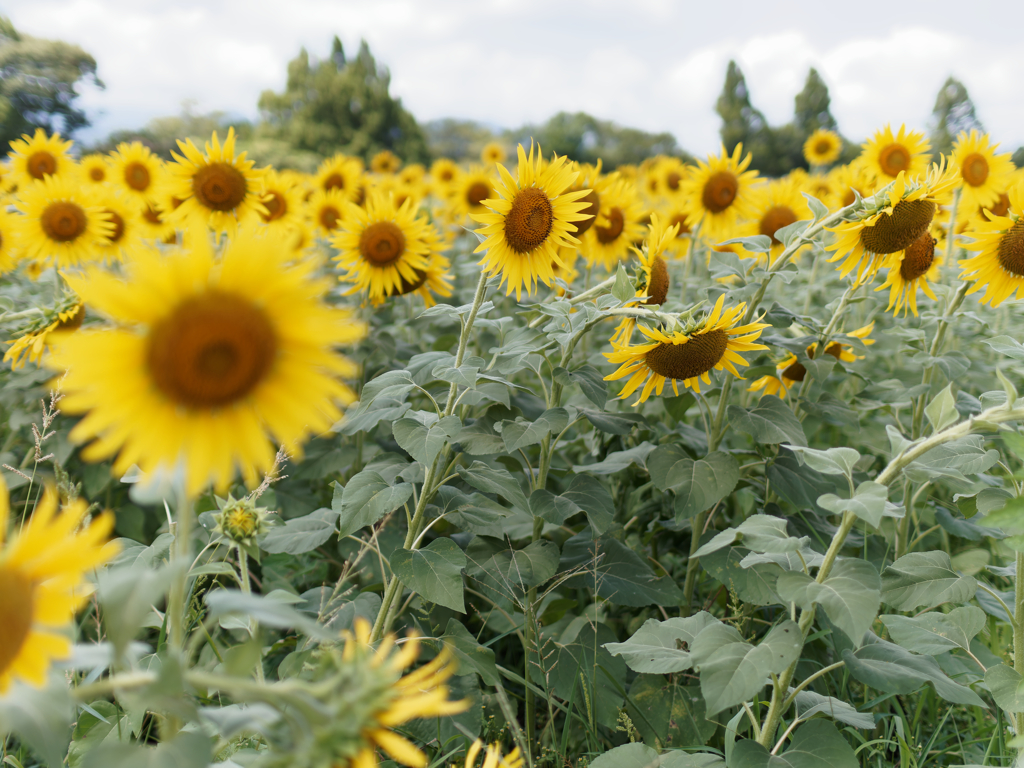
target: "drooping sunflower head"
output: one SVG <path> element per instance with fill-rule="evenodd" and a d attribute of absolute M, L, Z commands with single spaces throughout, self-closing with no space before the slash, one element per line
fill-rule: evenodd
<path fill-rule="evenodd" d="M 963 184 L 961 194 L 963 203 L 968 209 L 979 208 L 983 209 L 1000 202 L 1000 195 L 1007 187 L 1014 171 L 1014 166 L 1009 153 L 996 153 L 999 144 L 992 144 L 987 134 L 982 134 L 973 128 L 970 133 L 961 132 L 958 136 L 953 148 L 951 164 L 959 168 Z"/>
<path fill-rule="evenodd" d="M 642 249 L 634 249 L 640 261 L 643 279 L 643 284 L 638 291 L 638 296 L 646 294 L 647 298 L 644 303 L 650 305 L 660 305 L 665 303 L 670 289 L 670 280 L 667 265 L 664 257 L 668 249 L 673 247 L 678 234 L 679 225 L 670 223 L 656 213 L 652 213 L 648 231 Z"/>
<path fill-rule="evenodd" d="M 119 549 L 117 543 L 107 541 L 114 525 L 113 515 L 107 511 L 85 524 L 89 505 L 81 498 L 58 512 L 58 498 L 54 488 L 47 488 L 33 514 L 21 526 L 11 519 L 7 487 L 0 477 L 0 620 L 4 629 L 0 634 L 0 694 L 4 694 L 15 680 L 37 687 L 44 686 L 52 662 L 69 656 L 72 646 L 67 628 L 77 611 L 88 600 L 87 575 L 116 555 Z"/>
<path fill-rule="evenodd" d="M 333 347 L 358 340 L 366 331 L 345 312 L 321 303 L 330 281 L 315 277 L 316 263 L 294 261 L 284 236 L 243 226 L 217 255 L 206 237 L 189 238 L 188 247 L 168 253 L 141 247 L 126 265 L 124 279 L 98 269 L 65 277 L 88 306 L 114 322 L 108 327 L 91 327 L 55 339 L 47 366 L 65 372 L 63 411 L 84 416 L 70 433 L 73 441 L 92 441 L 81 452 L 86 461 L 102 460 L 116 455 L 113 472 L 122 472 L 135 463 L 146 473 L 183 466 L 189 494 L 196 494 L 212 482 L 221 492 L 230 484 L 237 468 L 250 485 L 273 466 L 276 451 L 270 439 L 294 454 L 309 435 L 328 429 L 342 417 L 338 405 L 354 398 L 339 378 L 352 376 L 356 367 L 335 352 Z"/>
<path fill-rule="evenodd" d="M 481 151 L 481 161 L 488 166 L 497 163 L 504 163 L 506 159 L 507 155 L 506 151 L 503 145 L 497 142 L 492 141 L 487 143 Z"/>
<path fill-rule="evenodd" d="M 837 160 L 842 150 L 842 139 L 836 132 L 819 128 L 810 134 L 803 147 L 804 157 L 810 166 L 823 166 L 831 164 Z"/>
<path fill-rule="evenodd" d="M 943 260 L 936 248 L 936 240 L 929 229 L 923 233 L 912 243 L 903 250 L 888 256 L 882 261 L 882 267 L 888 269 L 884 283 L 874 290 L 890 289 L 889 304 L 886 311 L 894 310 L 894 315 L 898 315 L 902 308 L 905 315 L 907 308 L 917 317 L 917 291 L 919 287 L 933 301 L 937 299 L 928 281 L 936 281 Z"/>
<path fill-rule="evenodd" d="M 154 203 L 165 178 L 165 163 L 147 147 L 140 142 L 120 143 L 109 159 L 111 183 L 124 193 L 141 203 Z"/>
<path fill-rule="evenodd" d="M 398 172 L 402 164 L 401 160 L 393 153 L 389 150 L 385 149 L 374 155 L 370 162 L 370 167 L 373 172 L 379 174 L 393 174 Z"/>
<path fill-rule="evenodd" d="M 962 270 L 960 278 L 974 282 L 967 295 L 986 289 L 980 302 L 996 307 L 1016 293 L 1020 298 L 1024 280 L 1024 183 L 1010 189 L 1008 193 L 1008 207 L 1005 217 L 991 213 L 988 221 L 980 222 L 974 221 L 966 234 L 974 240 L 963 245 L 965 249 L 976 251 L 975 255 L 958 263 Z"/>
<path fill-rule="evenodd" d="M 190 140 L 177 142 L 182 155 L 171 152 L 176 162 L 168 164 L 168 193 L 183 201 L 169 216 L 176 221 L 188 222 L 220 232 L 224 231 L 233 232 L 238 224 L 267 211 L 260 199 L 261 183 L 265 170 L 254 170 L 254 162 L 246 159 L 246 153 L 235 154 L 235 132 L 231 127 L 222 145 L 215 131 L 202 153 Z"/>
<path fill-rule="evenodd" d="M 111 181 L 111 171 L 109 159 L 101 154 L 89 154 L 82 157 L 79 162 L 79 180 L 85 186 L 104 185 Z"/>
<path fill-rule="evenodd" d="M 581 211 L 588 206 L 582 200 L 588 190 L 566 191 L 576 179 L 576 173 L 568 166 L 564 157 L 557 157 L 542 167 L 539 149 L 536 156 L 532 145 L 529 154 L 519 144 L 517 177 L 513 177 L 505 167 L 499 164 L 500 181 L 495 185 L 498 197 L 486 200 L 483 204 L 492 212 L 471 215 L 471 219 L 486 225 L 477 231 L 487 237 L 474 252 L 486 251 L 480 263 L 489 275 L 501 274 L 508 295 L 515 291 L 518 300 L 524 287 L 531 294 L 537 283 L 550 285 L 553 278 L 552 264 L 560 261 L 559 248 L 577 247 L 580 241 L 572 234 L 577 230 L 576 223 L 587 218 Z"/>
<path fill-rule="evenodd" d="M 582 238 L 582 251 L 589 265 L 600 265 L 611 272 L 621 260 L 627 259 L 634 243 L 643 238 L 644 224 L 644 208 L 635 185 L 614 173 L 598 180 L 594 188 L 598 202 L 598 211 L 592 226 L 588 227 Z"/>
<path fill-rule="evenodd" d="M 768 349 L 756 341 L 767 324 L 756 321 L 743 325 L 737 325 L 747 306 L 743 303 L 724 311 L 724 293 L 709 314 L 690 327 L 668 332 L 640 326 L 640 330 L 651 342 L 637 345 L 625 344 L 614 346 L 612 352 L 603 354 L 610 361 L 621 366 L 604 380 L 616 380 L 629 377 L 619 396 L 625 398 L 644 385 L 635 404 L 645 402 L 653 391 L 660 396 L 667 381 L 671 380 L 674 392 L 678 394 L 678 381 L 700 393 L 700 383 L 710 384 L 710 371 L 723 369 L 742 379 L 736 367 L 749 365 L 739 352 Z"/>
<path fill-rule="evenodd" d="M 20 187 L 27 186 L 37 181 L 41 181 L 50 176 L 66 176 L 75 170 L 75 162 L 68 153 L 74 142 L 61 140 L 60 134 L 47 135 L 43 128 L 37 128 L 33 136 L 24 135 L 19 139 L 10 142 L 9 154 L 12 174 Z"/>
<path fill-rule="evenodd" d="M 62 267 L 102 258 L 101 248 L 104 240 L 113 235 L 114 225 L 102 207 L 95 204 L 93 195 L 65 176 L 48 176 L 41 181 L 31 183 L 20 190 L 16 206 L 23 216 L 18 219 L 19 249 L 24 257 L 44 266 L 54 262 Z"/>
<path fill-rule="evenodd" d="M 909 180 L 927 171 L 930 145 L 922 132 L 908 131 L 905 125 L 901 125 L 898 133 L 894 134 L 889 124 L 882 129 L 876 131 L 872 139 L 864 144 L 861 157 L 865 170 L 882 185 L 896 179 L 901 173 Z"/>
<path fill-rule="evenodd" d="M 720 156 L 709 156 L 707 162 L 697 160 L 697 166 L 683 182 L 684 207 L 692 226 L 700 225 L 702 233 L 712 241 L 724 240 L 740 220 L 751 217 L 751 187 L 758 172 L 746 170 L 752 159 L 749 153 L 742 158 L 742 144 L 737 144 L 731 156 L 727 154 L 723 145 Z"/>
<path fill-rule="evenodd" d="M 75 331 L 82 326 L 86 315 L 85 307 L 74 293 L 66 292 L 54 305 L 40 308 L 40 313 L 29 318 L 13 332 L 9 347 L 5 353 L 3 360 L 10 363 L 13 370 L 20 369 L 27 361 L 39 365 L 52 341 L 52 334 Z"/>

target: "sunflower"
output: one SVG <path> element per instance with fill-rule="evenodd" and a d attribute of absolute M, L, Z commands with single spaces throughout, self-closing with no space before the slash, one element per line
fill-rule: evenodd
<path fill-rule="evenodd" d="M 975 224 L 974 228 L 967 233 L 974 241 L 962 245 L 966 249 L 980 252 L 976 255 L 958 262 L 962 270 L 961 279 L 975 281 L 967 295 L 985 288 L 981 303 L 996 307 L 1016 293 L 1023 298 L 1020 290 L 1024 283 L 1024 185 L 1019 185 L 1008 191 L 1009 206 L 1005 216 L 990 215 L 990 221 Z"/>
<path fill-rule="evenodd" d="M 577 229 L 573 234 L 581 246 L 586 233 L 593 225 L 600 210 L 600 195 L 596 187 L 602 180 L 601 171 L 602 161 L 599 157 L 595 165 L 571 161 L 571 170 L 578 173 L 574 183 L 565 191 L 568 193 L 582 191 L 587 193 L 578 201 L 587 204 L 579 213 L 587 217 L 575 223 Z M 563 263 L 560 267 L 556 262 L 552 266 L 555 276 L 571 284 L 578 275 L 575 265 L 579 252 L 577 245 L 559 247 L 559 257 Z"/>
<path fill-rule="evenodd" d="M 790 177 L 769 181 L 755 190 L 753 194 L 754 203 L 752 220 L 741 228 L 742 235 L 765 235 L 771 239 L 771 248 L 768 255 L 770 263 L 774 263 L 786 247 L 775 235 L 778 231 L 798 221 L 812 217 L 806 200 L 801 193 L 798 180 Z M 759 262 L 765 258 L 764 253 L 754 253 Z"/>
<path fill-rule="evenodd" d="M 120 194 L 116 188 L 106 187 L 92 193 L 92 200 L 100 207 L 112 226 L 110 233 L 107 238 L 103 238 L 98 242 L 97 253 L 100 258 L 112 261 L 120 261 L 138 245 L 148 233 L 143 220 L 143 216 L 136 205 L 130 202 L 126 195 Z"/>
<path fill-rule="evenodd" d="M 322 161 L 313 179 L 313 188 L 327 192 L 337 190 L 347 202 L 355 200 L 359 189 L 363 173 L 363 164 L 358 158 L 350 157 L 343 154 L 337 154 Z"/>
<path fill-rule="evenodd" d="M 832 205 L 836 190 L 830 175 L 824 174 L 809 174 L 800 169 L 794 169 L 790 174 L 789 178 L 793 179 L 801 190 L 816 198 L 828 207 Z M 843 207 L 836 204 L 834 207 Z"/>
<path fill-rule="evenodd" d="M 937 280 L 943 259 L 936 248 L 937 241 L 930 230 L 925 232 L 904 250 L 886 256 L 881 265 L 888 270 L 885 282 L 874 290 L 879 291 L 890 288 L 889 303 L 885 311 L 895 308 L 894 314 L 898 315 L 901 309 L 906 313 L 907 307 L 917 317 L 917 290 L 919 286 L 924 294 L 934 301 L 936 297 L 928 282 Z"/>
<path fill-rule="evenodd" d="M 663 257 L 667 248 L 672 246 L 677 236 L 678 225 L 669 225 L 666 220 L 656 213 L 652 213 L 647 235 L 642 248 L 632 248 L 640 263 L 637 282 L 636 297 L 644 301 L 630 302 L 625 306 L 632 306 L 637 304 L 650 305 L 661 305 L 666 302 L 670 287 L 670 278 L 667 265 Z M 628 342 L 636 325 L 635 317 L 623 317 L 611 339 L 613 345 Z"/>
<path fill-rule="evenodd" d="M 972 129 L 969 134 L 965 132 L 960 133 L 953 147 L 951 163 L 959 168 L 963 182 L 961 196 L 968 209 L 975 208 L 984 209 L 999 202 L 1000 194 L 1007 186 L 1015 168 L 1009 153 L 995 154 L 999 144 L 991 144 L 987 134 L 980 134 L 976 129 Z"/>
<path fill-rule="evenodd" d="M 110 237 L 114 228 L 103 208 L 93 204 L 93 196 L 67 177 L 54 175 L 28 185 L 20 191 L 16 206 L 23 215 L 18 222 L 20 250 L 25 258 L 33 260 L 41 267 L 54 260 L 61 268 L 101 257 L 102 240 Z"/>
<path fill-rule="evenodd" d="M 349 203 L 340 231 L 332 239 L 332 244 L 339 252 L 335 259 L 344 273 L 338 277 L 342 282 L 351 283 L 354 291 L 366 290 L 371 301 L 378 301 L 402 291 L 403 286 L 414 285 L 429 268 L 432 246 L 426 221 L 417 216 L 417 210 L 412 200 L 408 200 L 401 206 L 396 206 L 393 199 L 371 191 L 364 209 Z"/>
<path fill-rule="evenodd" d="M 110 170 L 110 164 L 108 158 L 101 154 L 90 154 L 82 157 L 79 162 L 79 174 L 82 184 L 86 186 L 102 185 L 110 181 L 111 175 Z"/>
<path fill-rule="evenodd" d="M 8 341 L 11 345 L 4 355 L 3 362 L 11 362 L 12 369 L 16 370 L 22 367 L 26 361 L 39 365 L 43 355 L 52 342 L 51 334 L 76 330 L 81 327 L 85 317 L 85 308 L 76 295 L 69 293 L 53 308 L 46 308 L 19 329 L 17 337 Z"/>
<path fill-rule="evenodd" d="M 880 192 L 858 219 L 829 229 L 837 235 L 835 242 L 826 248 L 834 252 L 830 262 L 843 261 L 839 268 L 843 278 L 856 268 L 858 283 L 872 278 L 886 256 L 898 254 L 910 247 L 930 229 L 939 202 L 943 201 L 958 180 L 956 169 L 945 169 L 944 162 L 933 166 L 926 177 L 907 182 L 902 172 L 889 187 L 886 195 Z"/>
<path fill-rule="evenodd" d="M 668 332 L 639 326 L 641 333 L 651 339 L 651 343 L 635 345 L 625 344 L 613 346 L 613 352 L 603 354 L 610 362 L 622 364 L 615 372 L 607 376 L 605 380 L 629 379 L 619 396 L 625 398 L 644 385 L 635 405 L 647 400 L 652 391 L 660 396 L 667 380 L 672 380 L 673 391 L 678 395 L 678 381 L 700 393 L 700 381 L 710 385 L 709 373 L 713 370 L 725 370 L 742 379 L 735 366 L 749 365 L 739 352 L 768 349 L 764 345 L 755 343 L 767 324 L 756 321 L 742 326 L 736 325 L 746 308 L 745 302 L 723 312 L 724 293 L 719 298 L 710 314 L 689 328 Z"/>
<path fill-rule="evenodd" d="M 117 454 L 112 471 L 122 473 L 135 463 L 146 473 L 183 465 L 189 495 L 194 495 L 212 481 L 219 492 L 230 486 L 236 465 L 249 485 L 273 467 L 275 453 L 270 438 L 294 454 L 310 434 L 329 429 L 342 415 L 336 403 L 352 401 L 353 393 L 337 379 L 354 375 L 356 366 L 334 352 L 332 347 L 360 339 L 366 331 L 345 312 L 324 305 L 319 298 L 329 289 L 329 280 L 314 278 L 316 263 L 288 261 L 288 245 L 280 235 L 244 227 L 226 244 L 219 260 L 206 237 L 189 238 L 190 249 L 165 252 L 141 247 L 125 267 L 126 281 L 94 268 L 84 275 L 65 278 L 86 304 L 115 322 L 116 326 L 56 337 L 47 366 L 65 372 L 63 411 L 86 416 L 71 431 L 73 441 L 93 440 L 81 453 L 87 461 L 100 461 Z"/>
<path fill-rule="evenodd" d="M 852 163 L 834 168 L 829 173 L 827 178 L 833 192 L 831 199 L 820 198 L 832 209 L 846 207 L 854 203 L 858 195 L 863 198 L 873 194 L 876 189 L 875 181 L 866 173 L 863 163 L 856 161 Z"/>
<path fill-rule="evenodd" d="M 898 134 L 894 135 L 890 126 L 886 125 L 883 129 L 876 131 L 872 139 L 864 144 L 861 159 L 868 174 L 882 184 L 894 181 L 902 172 L 907 179 L 913 179 L 927 170 L 930 145 L 923 133 L 907 130 L 905 125 L 901 125 Z"/>
<path fill-rule="evenodd" d="M 306 219 L 311 222 L 317 234 L 325 236 L 329 236 L 339 229 L 347 214 L 346 210 L 352 205 L 346 201 L 342 192 L 337 189 L 327 190 L 317 189 L 306 205 Z"/>
<path fill-rule="evenodd" d="M 683 183 L 683 190 L 686 201 L 684 209 L 694 227 L 701 224 L 701 234 L 713 241 L 725 239 L 741 219 L 751 218 L 752 212 L 751 187 L 757 175 L 757 171 L 746 171 L 753 157 L 749 153 L 741 160 L 742 144 L 737 144 L 731 156 L 726 153 L 723 145 L 720 156 L 709 156 L 707 163 L 697 160 L 697 166 Z"/>
<path fill-rule="evenodd" d="M 302 192 L 294 175 L 281 173 L 271 170 L 263 177 L 262 202 L 266 212 L 259 214 L 260 219 L 270 229 L 290 232 L 302 225 L 304 214 Z"/>
<path fill-rule="evenodd" d="M 427 225 L 424 230 L 423 238 L 429 247 L 427 266 L 423 269 L 414 269 L 416 279 L 411 281 L 402 278 L 400 287 L 395 293 L 399 295 L 419 294 L 423 299 L 427 308 L 436 305 L 435 295 L 445 298 L 451 297 L 452 289 L 449 259 L 442 254 L 442 239 L 433 225 Z M 374 303 L 380 303 L 381 299 Z"/>
<path fill-rule="evenodd" d="M 137 141 L 130 143 L 121 143 L 109 157 L 110 177 L 113 184 L 141 206 L 155 202 L 165 176 L 165 163 L 146 146 Z M 177 193 L 180 199 L 184 200 L 187 194 Z"/>
<path fill-rule="evenodd" d="M 50 176 L 65 176 L 75 171 L 76 164 L 67 151 L 73 146 L 73 141 L 63 141 L 58 133 L 48 136 L 42 128 L 37 128 L 33 136 L 24 135 L 19 139 L 10 142 L 9 154 L 12 175 L 19 186 L 24 187 Z"/>
<path fill-rule="evenodd" d="M 842 140 L 838 134 L 832 131 L 819 128 L 810 134 L 803 146 L 804 157 L 810 166 L 821 166 L 828 165 L 837 160 L 842 150 Z"/>
<path fill-rule="evenodd" d="M 88 504 L 79 498 L 58 513 L 58 498 L 53 488 L 47 488 L 31 517 L 20 526 L 10 520 L 10 504 L 6 485 L 0 477 L 0 617 L 3 621 L 3 631 L 0 635 L 0 694 L 5 693 L 15 679 L 42 688 L 52 661 L 68 657 L 72 645 L 66 630 L 76 612 L 86 601 L 90 592 L 86 578 L 88 573 L 107 562 L 119 552 L 118 544 L 106 541 L 114 527 L 114 516 L 106 511 L 86 523 Z"/>
<path fill-rule="evenodd" d="M 0 205 L 0 274 L 8 272 L 15 267 L 20 257 L 20 252 L 16 245 L 18 226 L 20 217 L 10 213 L 5 205 Z"/>
<path fill-rule="evenodd" d="M 453 190 L 461 173 L 459 166 L 453 161 L 447 158 L 439 158 L 431 165 L 430 174 L 431 187 L 434 195 L 441 200 L 446 200 L 453 194 Z"/>
<path fill-rule="evenodd" d="M 518 302 L 523 286 L 530 295 L 538 282 L 550 285 L 553 278 L 552 264 L 560 261 L 559 248 L 579 246 L 579 241 L 572 235 L 577 229 L 575 223 L 587 219 L 581 211 L 589 205 L 582 200 L 587 194 L 586 190 L 566 192 L 578 176 L 566 163 L 566 157 L 557 157 L 541 171 L 540 150 L 535 158 L 533 145 L 528 154 L 519 144 L 517 179 L 503 165 L 497 164 L 501 178 L 496 188 L 499 198 L 483 201 L 493 213 L 473 214 L 470 218 L 485 225 L 476 232 L 487 237 L 473 252 L 486 252 L 480 263 L 489 275 L 502 274 L 501 283 L 506 284 L 506 296 L 515 291 Z"/>
<path fill-rule="evenodd" d="M 626 259 L 634 243 L 642 239 L 644 230 L 643 219 L 645 212 L 634 184 L 613 174 L 598 181 L 594 188 L 599 201 L 599 210 L 593 225 L 583 234 L 581 249 L 589 265 L 601 264 L 609 271 L 614 270 L 619 261 Z"/>
<path fill-rule="evenodd" d="M 389 150 L 385 149 L 379 152 L 371 159 L 370 166 L 372 171 L 379 174 L 393 174 L 397 172 L 401 166 L 401 160 L 393 153 Z"/>
<path fill-rule="evenodd" d="M 794 384 L 803 382 L 807 374 L 807 370 L 794 354 L 790 354 L 776 364 L 777 375 L 765 375 L 754 381 L 747 390 L 752 392 L 761 391 L 761 396 L 774 395 L 784 398 Z M 825 352 L 842 362 L 854 362 L 865 357 L 854 354 L 852 345 L 844 344 L 840 341 L 833 341 L 825 346 Z M 846 337 L 859 339 L 864 346 L 874 345 L 875 341 L 869 337 L 874 328 L 874 321 L 866 326 L 846 334 Z M 814 360 L 819 345 L 815 341 L 806 348 L 808 358 Z"/>
<path fill-rule="evenodd" d="M 266 210 L 260 199 L 260 187 L 265 170 L 253 170 L 254 162 L 246 159 L 246 153 L 235 156 L 235 134 L 232 126 L 222 146 L 215 131 L 211 140 L 205 144 L 205 155 L 189 140 L 177 142 L 182 155 L 172 152 L 175 162 L 167 165 L 168 177 L 168 193 L 182 201 L 173 212 L 167 213 L 172 221 L 185 223 L 192 222 L 201 227 L 207 226 L 218 232 L 235 230 L 238 224 Z"/>
<path fill-rule="evenodd" d="M 518 746 L 507 755 L 503 756 L 500 744 L 495 743 L 487 746 L 480 768 L 522 768 L 525 759 L 521 756 Z M 476 761 L 484 747 L 483 743 L 477 738 L 467 751 L 464 768 L 476 768 Z"/>
<path fill-rule="evenodd" d="M 663 196 L 671 200 L 676 199 L 681 199 L 683 195 L 683 184 L 690 170 L 679 157 L 664 157 L 656 168 L 656 172 L 660 177 L 660 190 Z"/>
<path fill-rule="evenodd" d="M 146 203 L 140 212 L 140 223 L 144 237 L 153 239 L 162 242 L 173 242 L 176 236 L 175 225 L 163 211 L 159 204 Z"/>
<path fill-rule="evenodd" d="M 486 143 L 481 152 L 481 161 L 486 165 L 505 162 L 507 155 L 504 146 L 497 142 L 493 142 Z"/>
<path fill-rule="evenodd" d="M 493 173 L 478 165 L 471 165 L 467 171 L 458 175 L 450 188 L 451 192 L 449 204 L 453 220 L 460 223 L 471 214 L 486 213 L 487 209 L 483 202 L 495 196 L 496 177 Z"/>

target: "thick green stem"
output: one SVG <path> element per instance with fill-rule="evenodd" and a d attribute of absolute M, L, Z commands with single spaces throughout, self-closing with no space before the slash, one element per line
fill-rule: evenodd
<path fill-rule="evenodd" d="M 963 281 L 958 287 L 937 325 L 936 332 L 929 350 L 929 356 L 933 358 L 940 353 L 952 317 L 961 305 L 970 286 L 969 282 Z M 912 436 L 915 440 L 920 437 L 923 429 L 923 421 L 929 393 L 925 391 L 916 401 L 913 414 L 912 429 Z M 934 365 L 929 365 L 922 374 L 922 384 L 931 384 L 935 368 Z"/>
<path fill-rule="evenodd" d="M 167 619 L 169 627 L 169 640 L 172 651 L 179 655 L 184 648 L 185 628 L 187 621 L 187 608 L 185 596 L 187 584 L 188 571 L 192 561 L 191 548 L 191 538 L 193 511 L 191 501 L 182 490 L 178 499 L 174 533 L 174 558 L 177 568 L 169 593 Z"/>
<path fill-rule="evenodd" d="M 1020 674 L 1024 674 L 1024 553 L 1017 552 L 1015 560 L 1016 569 L 1014 578 L 1015 588 L 1015 597 L 1013 623 L 1013 635 L 1014 669 Z M 1012 715 L 1015 725 L 1015 731 L 1019 737 L 1024 731 L 1024 713 L 1016 713 Z M 1020 748 L 1019 752 L 1024 753 L 1024 748 Z"/>
<path fill-rule="evenodd" d="M 700 541 L 703 529 L 707 519 L 707 511 L 698 514 L 692 522 L 691 540 L 683 591 L 684 597 L 682 606 L 683 616 L 689 616 L 692 610 L 692 603 L 698 567 L 698 559 L 694 556 L 700 545 Z"/>
<path fill-rule="evenodd" d="M 251 594 L 251 581 L 247 562 L 248 556 L 246 552 L 241 545 L 237 545 L 237 550 L 239 562 L 241 590 L 246 594 Z M 257 681 L 261 683 L 265 682 L 262 660 L 262 654 L 260 659 L 256 666 L 255 670 Z M 251 633 L 255 633 L 257 624 L 251 619 L 253 623 Z"/>

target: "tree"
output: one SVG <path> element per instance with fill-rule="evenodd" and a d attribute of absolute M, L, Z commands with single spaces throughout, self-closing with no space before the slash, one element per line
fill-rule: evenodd
<path fill-rule="evenodd" d="M 933 153 L 946 155 L 952 151 L 953 143 L 960 132 L 974 129 L 985 131 L 976 115 L 975 107 L 964 84 L 950 75 L 939 91 L 932 116 L 931 144 Z"/>
<path fill-rule="evenodd" d="M 754 152 L 755 162 L 759 155 L 763 158 L 767 158 L 771 151 L 770 130 L 763 114 L 752 106 L 748 89 L 744 75 L 735 61 L 731 60 L 728 66 L 723 90 L 716 103 L 716 111 L 721 117 L 723 121 L 720 132 L 725 149 L 731 153 L 737 144 L 742 142 L 746 150 Z"/>
<path fill-rule="evenodd" d="M 258 137 L 284 141 L 295 150 L 314 153 L 323 157 L 339 152 L 362 157 L 367 160 L 382 149 L 388 149 L 407 162 L 427 162 L 429 157 L 425 136 L 412 115 L 389 93 L 390 75 L 386 68 L 377 64 L 364 40 L 355 59 L 347 60 L 340 40 L 335 36 L 330 57 L 321 61 L 312 61 L 305 48 L 289 63 L 286 87 L 282 94 L 267 90 L 260 95 L 259 106 L 263 121 L 257 132 Z"/>
<path fill-rule="evenodd" d="M 473 121 L 444 118 L 425 123 L 424 128 L 429 150 L 432 156 L 449 158 L 458 161 L 478 162 L 483 147 L 496 138 L 494 132 L 487 127 Z"/>
<path fill-rule="evenodd" d="M 1012 160 L 1017 168 L 1024 168 L 1024 145 L 1015 151 L 1012 156 Z"/>
<path fill-rule="evenodd" d="M 830 111 L 830 97 L 827 86 L 815 68 L 810 68 L 803 90 L 795 98 L 794 123 L 807 137 L 816 130 L 823 129 L 837 131 L 837 123 Z"/>
<path fill-rule="evenodd" d="M 91 81 L 102 89 L 103 83 L 96 77 L 96 60 L 78 46 L 64 42 L 37 38 L 18 32 L 8 18 L 0 17 L 0 150 L 7 152 L 11 141 L 38 128 L 70 137 L 78 130 L 90 124 L 83 110 L 74 106 L 79 94 L 76 88 L 81 81 Z"/>

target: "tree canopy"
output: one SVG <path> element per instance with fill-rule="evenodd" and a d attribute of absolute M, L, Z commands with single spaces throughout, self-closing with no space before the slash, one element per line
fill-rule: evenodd
<path fill-rule="evenodd" d="M 39 128 L 69 136 L 90 123 L 83 110 L 74 105 L 79 95 L 78 83 L 90 81 L 100 87 L 104 87 L 96 74 L 97 66 L 94 58 L 77 45 L 34 37 L 18 32 L 7 17 L 0 17 L 0 150 L 7 152 L 10 141 Z"/>
<path fill-rule="evenodd" d="M 951 152 L 954 141 L 960 132 L 976 129 L 984 133 L 984 129 L 976 114 L 975 107 L 963 83 L 951 76 L 945 82 L 938 93 L 932 115 L 931 148 L 936 157 L 940 154 L 947 155 Z"/>

